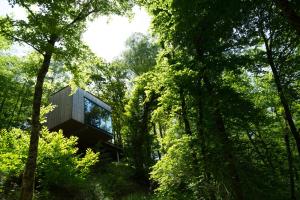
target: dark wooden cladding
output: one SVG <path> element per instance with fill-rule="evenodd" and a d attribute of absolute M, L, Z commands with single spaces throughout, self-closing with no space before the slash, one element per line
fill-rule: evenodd
<path fill-rule="evenodd" d="M 92 101 L 106 110 L 111 112 L 111 107 L 100 100 L 90 93 L 79 88 L 72 94 L 71 87 L 66 87 L 56 93 L 50 98 L 50 102 L 57 107 L 53 111 L 48 114 L 47 119 L 47 125 L 50 131 L 54 131 L 63 130 L 65 136 L 69 136 L 74 135 L 79 137 L 79 143 L 83 146 L 88 146 L 93 145 L 100 141 L 105 142 L 112 139 L 113 136 L 104 131 L 90 126 L 84 123 L 84 97 Z"/>
<path fill-rule="evenodd" d="M 52 129 L 50 130 L 53 131 L 63 130 L 64 135 L 68 137 L 73 136 L 77 136 L 79 139 L 79 146 L 83 148 L 91 147 L 92 146 L 98 143 L 99 141 L 104 142 L 109 140 L 112 139 L 110 135 L 106 134 L 100 130 L 90 126 L 71 119 L 59 125 Z"/>

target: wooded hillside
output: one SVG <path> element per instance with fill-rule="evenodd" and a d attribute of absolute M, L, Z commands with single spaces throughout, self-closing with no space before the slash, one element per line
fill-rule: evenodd
<path fill-rule="evenodd" d="M 155 0 L 135 0 L 130 1 L 116 0 L 49 1 L 33 0 L 9 0 L 10 5 L 23 7 L 27 13 L 27 19 L 22 20 L 7 16 L 0 16 L 0 199 L 114 199 L 191 200 L 206 199 L 267 200 L 300 199 L 300 12 L 300 0 Z M 78 138 L 72 136 L 68 138 L 61 132 L 51 132 L 43 125 L 47 120 L 46 115 L 54 108 L 49 103 L 50 95 L 69 84 L 74 91 L 79 87 L 89 92 L 112 107 L 113 144 L 122 149 L 121 162 L 116 162 L 103 151 L 101 144 L 82 150 L 77 147 Z M 129 15 L 134 5 L 145 7 L 151 17 L 151 34 L 136 33 L 127 39 L 125 52 L 111 62 L 107 62 L 94 54 L 81 39 L 87 23 L 99 16 L 118 15 Z M 15 43 L 29 45 L 32 51 L 22 58 L 10 51 Z"/>

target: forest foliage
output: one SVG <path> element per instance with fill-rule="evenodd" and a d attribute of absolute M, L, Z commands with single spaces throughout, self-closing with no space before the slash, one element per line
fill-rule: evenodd
<path fill-rule="evenodd" d="M 37 182 L 35 187 L 46 191 L 50 188 L 58 187 L 62 185 L 67 186 L 74 190 L 78 189 L 82 185 L 86 184 L 90 169 L 99 159 L 99 153 L 94 153 L 91 149 L 87 149 L 84 156 L 78 154 L 78 148 L 76 147 L 77 141 L 76 137 L 65 138 L 61 132 L 49 132 L 46 127 L 44 127 L 41 134 L 41 139 L 39 142 L 39 152 L 37 164 L 36 181 Z M 0 157 L 1 165 L 1 178 L 0 180 L 1 192 L 10 194 L 15 198 L 18 196 L 7 189 L 17 190 L 16 185 L 9 185 L 20 182 L 20 176 L 24 168 L 24 164 L 27 157 L 29 138 L 29 133 L 20 129 L 14 128 L 9 131 L 5 130 L 1 131 L 0 145 L 1 153 Z M 44 196 L 45 199 L 48 196 Z"/>
<path fill-rule="evenodd" d="M 63 2 L 55 6 L 49 3 L 49 10 L 41 10 L 37 13 L 45 18 L 35 20 L 31 12 L 27 25 L 20 21 L 15 22 L 9 18 L 1 18 L 0 39 L 0 134 L 0 190 L 12 195 L 11 189 L 19 191 L 21 177 L 26 161 L 30 137 L 36 133 L 39 138 L 37 164 L 36 179 L 32 180 L 37 194 L 42 191 L 51 195 L 54 188 L 82 188 L 87 185 L 95 192 L 86 192 L 82 199 L 192 199 L 279 199 L 300 199 L 299 175 L 300 153 L 300 31 L 300 3 L 295 0 L 217 0 L 213 1 L 197 0 L 192 1 L 178 0 L 138 0 L 133 2 L 146 8 L 151 18 L 151 35 L 133 34 L 126 42 L 126 50 L 116 59 L 109 63 L 94 55 L 80 39 L 89 15 L 85 15 L 73 29 L 64 29 L 80 8 L 70 6 L 66 11 Z M 102 155 L 88 150 L 83 154 L 77 153 L 76 138 L 65 138 L 61 132 L 51 133 L 40 125 L 40 107 L 47 108 L 49 96 L 68 82 L 73 88 L 81 86 L 112 106 L 114 142 L 122 148 L 124 153 L 120 163 L 101 163 Z M 82 13 L 104 14 L 127 14 L 133 5 L 131 1 L 97 1 L 83 8 Z M 22 58 L 8 53 L 12 42 L 30 43 L 36 51 Z M 34 3 L 44 5 L 41 1 L 14 1 L 25 8 Z M 45 66 L 45 61 L 49 61 L 44 78 L 39 74 Z M 32 31 L 36 38 L 29 36 L 24 27 Z M 40 105 L 32 103 L 40 97 Z M 55 45 L 48 36 L 54 36 Z M 31 114 L 35 111 L 39 111 L 37 116 Z"/>

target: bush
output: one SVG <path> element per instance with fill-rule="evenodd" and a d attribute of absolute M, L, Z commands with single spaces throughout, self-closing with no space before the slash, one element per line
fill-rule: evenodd
<path fill-rule="evenodd" d="M 84 156 L 77 154 L 78 148 L 75 147 L 77 143 L 77 138 L 72 136 L 69 138 L 65 138 L 61 132 L 56 133 L 56 132 L 49 133 L 47 129 L 43 128 L 42 135 L 39 145 L 38 171 L 38 176 L 43 186 L 60 186 L 77 185 L 83 183 L 90 171 L 90 167 L 94 165 L 98 160 L 98 154 L 93 153 L 91 149 L 87 149 Z"/>
<path fill-rule="evenodd" d="M 4 130 L 0 130 L 0 195 L 3 191 L 5 194 L 17 188 L 16 184 L 20 178 L 20 176 L 24 167 L 24 164 L 26 160 L 26 156 L 28 149 L 29 140 L 29 136 L 19 129 L 14 129 L 10 131 Z"/>
<path fill-rule="evenodd" d="M 148 194 L 148 188 L 143 185 L 140 185 L 134 178 L 134 168 L 130 167 L 127 163 L 113 163 L 115 162 L 104 165 L 97 169 L 90 181 L 91 187 L 99 186 L 103 192 L 105 197 L 111 199 L 134 199 L 135 196 L 144 197 L 138 199 L 144 199 Z M 100 199 L 102 198 L 97 198 Z"/>
<path fill-rule="evenodd" d="M 39 143 L 39 147 L 36 178 L 38 188 L 46 189 L 58 187 L 69 188 L 74 188 L 79 187 L 84 184 L 92 166 L 98 161 L 99 153 L 94 153 L 91 149 L 87 149 L 85 156 L 77 154 L 78 148 L 76 147 L 77 141 L 76 137 L 65 138 L 61 131 L 57 132 L 49 132 L 46 128 L 42 128 L 41 137 Z M 13 129 L 9 131 L 5 130 L 0 130 L 0 189 L 6 191 L 10 188 L 8 182 L 15 178 L 20 177 L 27 157 L 29 140 L 30 136 L 28 132 L 17 129 Z"/>
<path fill-rule="evenodd" d="M 151 174 L 151 178 L 154 182 L 158 183 L 159 187 L 155 191 L 157 199 L 168 199 L 172 200 L 179 199 L 195 199 L 193 193 L 192 184 L 194 184 L 193 175 L 192 156 L 193 156 L 189 146 L 191 138 L 188 136 L 184 136 L 177 139 L 172 139 L 172 144 L 168 144 L 169 148 L 163 158 L 153 166 Z"/>

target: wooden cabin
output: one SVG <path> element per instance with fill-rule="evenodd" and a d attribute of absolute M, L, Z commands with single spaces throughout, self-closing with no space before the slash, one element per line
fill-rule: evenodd
<path fill-rule="evenodd" d="M 73 135 L 78 136 L 79 140 L 79 147 L 84 148 L 90 147 L 100 142 L 104 143 L 111 146 L 115 146 L 110 142 L 113 138 L 112 124 L 111 111 L 111 107 L 90 93 L 79 88 L 74 92 L 76 93 L 71 93 L 71 87 L 65 87 L 51 96 L 50 101 L 51 103 L 56 106 L 54 110 L 48 114 L 47 119 L 47 126 L 50 131 L 57 131 L 62 128 L 64 135 L 69 136 Z"/>

